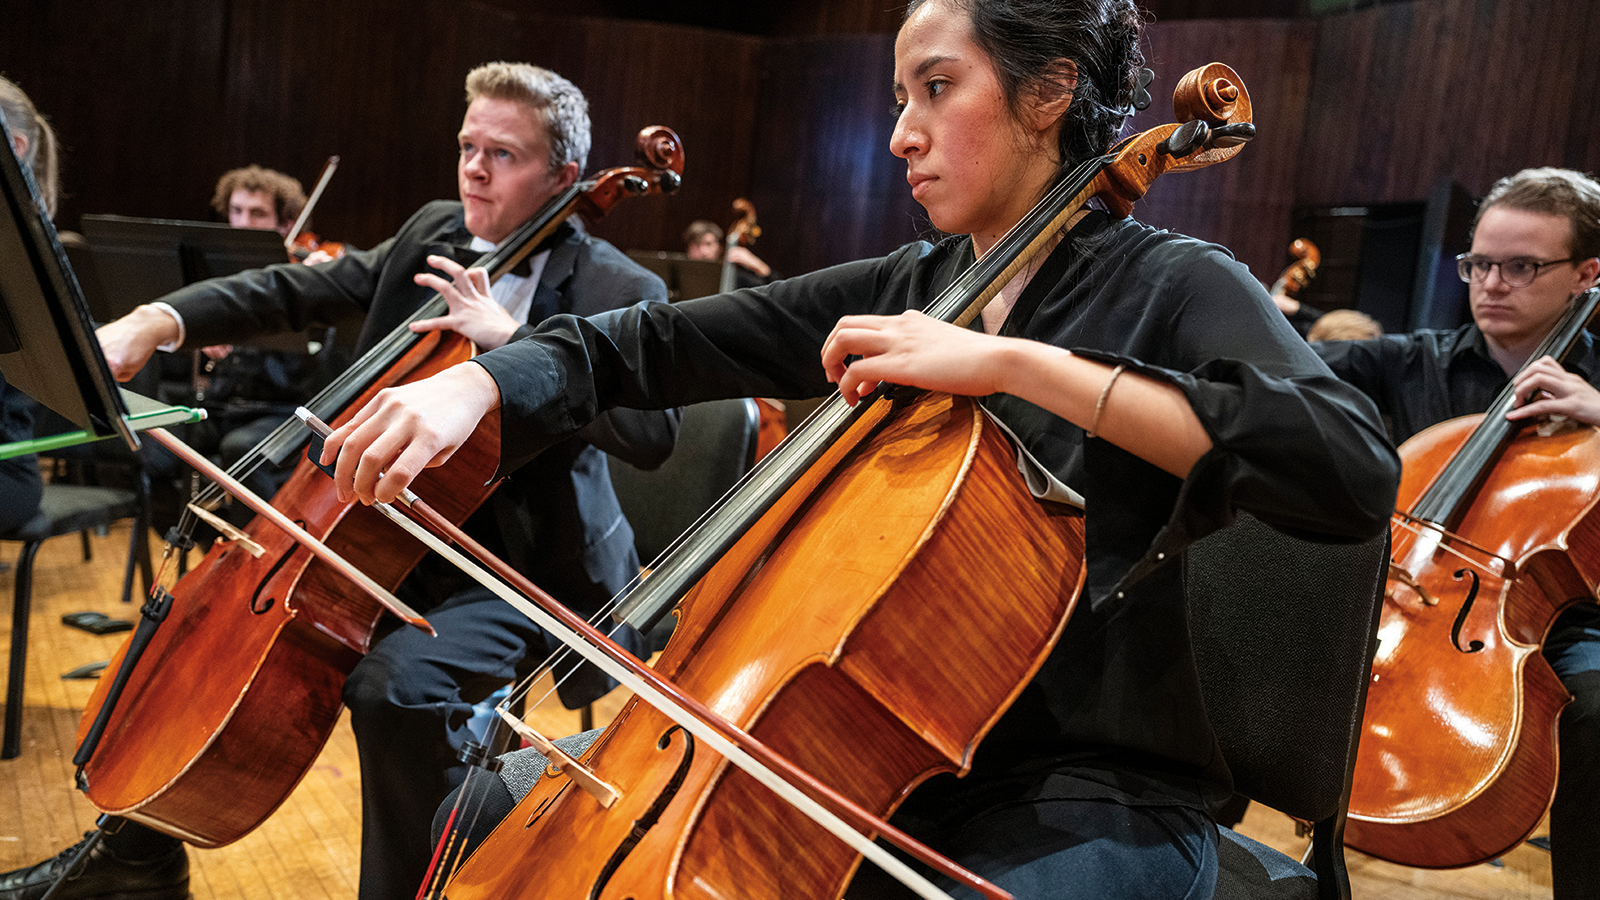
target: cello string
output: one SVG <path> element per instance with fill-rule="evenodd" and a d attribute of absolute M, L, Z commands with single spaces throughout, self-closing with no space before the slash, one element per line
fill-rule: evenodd
<path fill-rule="evenodd" d="M 781 465 L 778 451 L 774 451 L 743 473 L 720 499 L 698 515 L 692 524 L 675 538 L 598 611 L 588 618 L 588 622 L 614 640 L 625 624 L 614 619 L 607 626 L 601 627 L 644 582 L 653 568 L 689 541 L 711 516 L 715 509 L 736 496 L 751 483 L 759 479 L 771 479 L 762 471 L 764 467 Z M 525 700 L 525 709 L 534 705 L 526 702 L 531 696 L 532 687 L 543 673 L 550 670 L 575 652 L 563 644 L 547 655 L 530 676 L 513 689 L 510 697 L 499 705 L 509 710 L 509 705 L 519 698 Z M 824 413 L 821 407 L 814 411 L 784 440 L 782 444 L 817 442 L 817 430 L 810 425 Z M 563 683 L 576 673 L 572 671 L 560 678 L 553 678 L 554 686 L 535 702 L 543 702 Z"/>
<path fill-rule="evenodd" d="M 948 894 L 840 818 L 836 813 L 798 789 L 713 728 L 634 673 L 613 663 L 605 653 L 568 629 L 547 612 L 536 605 L 389 504 L 376 503 L 372 506 L 406 530 L 542 626 L 548 632 L 572 641 L 580 654 L 639 695 L 647 696 L 651 704 L 745 772 L 854 849 L 925 900 L 952 900 Z M 876 827 L 890 828 L 880 821 Z"/>
<path fill-rule="evenodd" d="M 699 514 L 695 521 L 652 560 L 652 564 L 632 579 L 630 583 L 587 621 L 613 639 L 626 623 L 617 619 L 614 615 L 648 579 L 648 572 L 663 560 L 668 559 L 683 546 L 698 539 L 698 533 L 720 508 L 741 509 L 750 493 L 745 489 L 754 484 L 758 492 L 789 477 L 793 468 L 809 458 L 808 452 L 830 441 L 831 433 L 824 427 L 818 427 L 812 423 L 846 414 L 849 408 L 836 393 L 832 410 L 825 404 L 812 412 L 782 443 L 792 448 L 785 451 L 783 446 L 769 454 L 738 479 L 723 495 L 721 499 Z M 533 677 L 566 659 L 576 651 L 563 644 L 550 654 Z M 574 670 L 554 682 L 557 687 L 575 674 Z M 603 629 L 600 623 L 612 617 L 612 624 Z M 799 464 L 785 461 L 800 458 Z M 539 702 L 555 691 L 553 687 Z"/>
<path fill-rule="evenodd" d="M 1396 510 L 1396 525 L 1415 534 L 1420 538 L 1426 537 L 1426 532 L 1431 530 L 1437 533 L 1441 540 L 1435 545 L 1437 549 L 1455 556 L 1471 567 L 1494 577 L 1502 577 L 1515 564 L 1510 559 L 1478 545 L 1451 531 L 1426 520 L 1416 519 L 1408 514 Z M 1502 564 L 1503 568 L 1501 572 L 1495 572 L 1485 563 L 1472 559 L 1453 546 L 1453 542 L 1477 551 Z"/>

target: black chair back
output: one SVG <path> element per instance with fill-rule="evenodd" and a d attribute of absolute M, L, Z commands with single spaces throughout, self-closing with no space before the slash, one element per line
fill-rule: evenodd
<path fill-rule="evenodd" d="M 610 476 L 621 506 L 633 530 L 640 561 L 648 566 L 754 465 L 760 411 L 752 399 L 742 398 L 699 403 L 684 407 L 676 447 L 661 468 L 647 472 L 610 457 Z"/>
<path fill-rule="evenodd" d="M 1317 874 L 1316 897 L 1349 898 L 1343 855 L 1342 831 L 1373 656 L 1388 560 L 1388 533 L 1359 544 L 1323 544 L 1292 538 L 1244 514 L 1235 524 L 1196 543 L 1187 554 L 1185 578 L 1190 598 L 1191 628 L 1204 699 L 1238 792 L 1287 814 L 1315 823 L 1310 868 Z"/>

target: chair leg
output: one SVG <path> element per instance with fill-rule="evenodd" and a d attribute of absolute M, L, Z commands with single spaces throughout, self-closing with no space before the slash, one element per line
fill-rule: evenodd
<path fill-rule="evenodd" d="M 130 543 L 125 569 L 122 596 L 123 603 L 131 603 L 134 572 L 137 564 L 142 576 L 144 592 L 142 596 L 148 597 L 154 581 L 153 569 L 150 557 L 148 534 L 149 530 L 147 508 L 135 516 L 131 523 Z"/>
<path fill-rule="evenodd" d="M 31 581 L 34 558 L 42 542 L 27 542 L 17 560 L 16 567 L 14 604 L 3 740 L 0 744 L 0 759 L 11 759 L 20 756 L 21 719 L 24 696 L 26 655 L 31 596 Z"/>
<path fill-rule="evenodd" d="M 150 511 L 150 474 L 141 468 L 139 472 L 139 569 L 144 570 L 144 596 L 150 597 L 150 589 L 155 588 L 155 570 L 150 566 L 150 525 L 155 519 L 155 512 Z"/>
<path fill-rule="evenodd" d="M 139 535 L 141 524 L 138 516 L 131 523 L 130 543 L 126 561 L 122 591 L 122 602 L 129 603 L 132 598 L 132 586 L 141 542 Z"/>
<path fill-rule="evenodd" d="M 139 542 L 138 557 L 143 579 L 143 596 L 148 598 L 154 585 L 154 573 L 152 564 L 149 537 L 153 516 L 151 505 L 149 475 L 141 467 L 137 474 L 139 481 L 140 510 L 135 523 Z"/>
<path fill-rule="evenodd" d="M 149 530 L 148 519 L 143 523 L 138 525 L 139 530 L 138 535 L 138 561 L 140 565 L 143 589 L 142 596 L 148 597 L 154 585 L 154 574 L 149 537 Z"/>

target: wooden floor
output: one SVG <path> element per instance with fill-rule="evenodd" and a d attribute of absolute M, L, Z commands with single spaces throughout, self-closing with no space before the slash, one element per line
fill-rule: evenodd
<path fill-rule="evenodd" d="M 36 565 L 21 757 L 0 762 L 0 872 L 51 856 L 92 828 L 97 813 L 71 785 L 73 744 L 80 711 L 92 689 L 92 682 L 62 680 L 61 675 L 72 668 L 109 657 L 126 635 L 96 636 L 61 624 L 61 615 L 87 609 L 130 620 L 137 616 L 136 606 L 122 606 L 119 598 L 128 534 L 125 526 L 93 541 L 94 561 L 85 564 L 76 538 L 58 538 L 44 545 Z M 198 900 L 286 900 L 351 899 L 356 895 L 360 810 L 359 773 L 350 730 L 343 721 L 318 762 L 282 808 L 266 824 L 237 843 L 221 849 L 191 851 L 193 896 Z M 1349 852 L 1355 897 L 1365 900 L 1422 900 L 1426 898 L 1550 898 L 1548 853 L 1525 845 L 1497 864 L 1443 872 L 1408 869 Z M 1297 857 L 1304 848 L 1288 818 L 1256 805 L 1240 830 Z M 545 734 L 562 735 L 578 731 L 577 714 L 553 704 L 535 709 L 528 718 Z M 10 611 L 14 571 L 0 575 L 0 608 Z M 597 706 L 597 719 L 607 721 L 623 701 L 615 694 Z M 10 648 L 10 613 L 0 615 L 0 645 Z M 0 560 L 13 563 L 21 545 L 0 543 Z"/>

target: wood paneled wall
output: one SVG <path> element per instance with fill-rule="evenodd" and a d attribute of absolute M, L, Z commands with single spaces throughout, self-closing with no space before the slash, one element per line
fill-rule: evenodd
<path fill-rule="evenodd" d="M 1480 198 L 1496 179 L 1530 166 L 1553 165 L 1600 173 L 1600 66 L 1596 66 L 1596 39 L 1600 34 L 1600 5 L 1591 0 L 1420 0 L 1381 6 L 1321 20 L 1305 133 L 1308 160 L 1298 168 L 1295 191 L 1300 204 L 1319 205 L 1425 200 L 1438 180 L 1449 177 Z"/>
<path fill-rule="evenodd" d="M 18 80 L 54 120 L 67 147 L 62 224 L 70 228 L 84 212 L 206 219 L 212 183 L 225 168 L 256 161 L 311 181 L 330 153 L 343 164 L 318 209 L 315 227 L 324 236 L 366 247 L 387 236 L 425 200 L 455 195 L 453 138 L 462 110 L 462 77 L 474 64 L 499 58 L 537 61 L 572 78 L 591 98 L 595 136 L 590 169 L 630 163 L 634 133 L 645 124 L 670 124 L 683 136 L 689 161 L 681 194 L 625 203 L 597 231 L 625 248 L 676 249 L 681 228 L 694 217 L 726 222 L 738 195 L 755 201 L 766 233 L 756 250 L 790 275 L 887 250 L 928 229 L 904 185 L 904 166 L 887 152 L 892 51 L 892 6 L 808 0 L 773 13 L 771 36 L 549 11 L 518 0 L 352 0 L 332 6 L 299 0 L 20 1 L 9 6 L 0 38 L 0 70 Z M 1299 206 L 1423 200 L 1442 178 L 1480 195 L 1495 178 L 1528 165 L 1553 164 L 1600 171 L 1600 132 L 1591 124 L 1600 80 L 1589 43 L 1600 30 L 1600 6 L 1585 0 L 1410 0 L 1322 18 L 1158 21 L 1148 29 L 1148 53 L 1158 76 L 1156 106 L 1133 119 L 1138 129 L 1166 120 L 1171 86 L 1186 68 L 1216 59 L 1236 67 L 1253 96 L 1261 137 L 1228 165 L 1159 182 L 1137 213 L 1146 221 L 1223 243 L 1267 281 L 1285 264 L 1291 210 Z M 596 0 L 564 10 L 605 11 L 617 4 Z"/>
<path fill-rule="evenodd" d="M 328 154 L 341 155 L 340 169 L 316 209 L 314 227 L 322 236 L 366 247 L 394 233 L 408 215 L 429 199 L 455 196 L 455 136 L 464 107 L 463 78 L 474 65 L 498 59 L 533 60 L 571 78 L 589 97 L 594 128 L 590 170 L 632 163 L 636 132 L 646 125 L 667 124 L 679 131 L 686 148 L 685 185 L 677 197 L 629 201 L 596 230 L 624 247 L 676 248 L 682 228 L 694 217 L 726 218 L 733 198 L 748 193 L 762 39 L 682 26 L 516 13 L 487 2 L 352 0 L 330 7 L 301 0 L 161 0 L 139 5 L 89 0 L 82 3 L 41 3 L 0 32 L 0 71 L 19 81 L 54 123 L 67 148 L 62 224 L 71 228 L 85 212 L 207 220 L 214 179 L 228 168 L 254 162 L 297 176 L 310 188 Z"/>
<path fill-rule="evenodd" d="M 905 162 L 888 151 L 891 130 L 893 34 L 782 40 L 769 46 L 758 117 L 761 124 L 750 195 L 765 223 L 762 242 L 754 249 L 781 273 L 795 274 L 823 266 L 885 253 L 932 230 L 924 213 L 910 197 Z"/>

